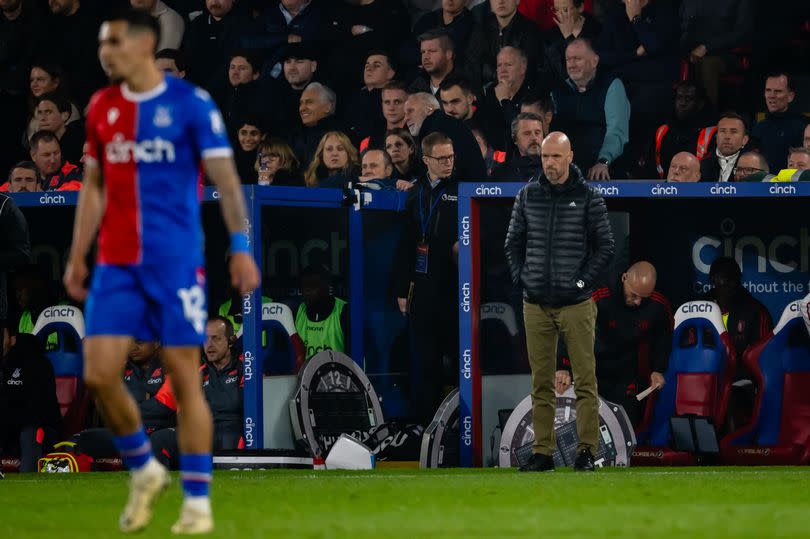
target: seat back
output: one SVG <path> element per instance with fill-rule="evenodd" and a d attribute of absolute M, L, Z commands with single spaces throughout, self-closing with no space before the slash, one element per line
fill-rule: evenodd
<path fill-rule="evenodd" d="M 303 364 L 306 358 L 306 348 L 296 329 L 293 314 L 291 308 L 285 304 L 276 302 L 267 302 L 262 305 L 262 318 L 261 323 L 262 333 L 267 335 L 266 343 L 263 349 L 263 370 L 265 374 L 295 374 Z M 242 336 L 242 328 L 236 335 L 239 340 Z"/>
<path fill-rule="evenodd" d="M 670 417 L 691 414 L 710 417 L 717 426 L 723 423 L 727 407 L 730 385 L 734 375 L 734 357 L 729 338 L 723 324 L 720 308 L 715 302 L 693 301 L 682 305 L 676 310 L 672 351 L 668 367 L 664 375 L 666 383 L 655 404 L 649 432 L 649 444 L 657 446 L 667 446 L 670 440 Z"/>

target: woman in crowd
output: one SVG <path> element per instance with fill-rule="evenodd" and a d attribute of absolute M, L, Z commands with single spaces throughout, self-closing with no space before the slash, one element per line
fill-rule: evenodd
<path fill-rule="evenodd" d="M 272 137 L 261 142 L 258 147 L 257 156 L 254 166 L 257 173 L 259 185 L 289 186 L 298 187 L 304 187 L 304 182 L 299 170 L 300 163 L 289 144 L 280 138 Z"/>
<path fill-rule="evenodd" d="M 46 93 L 57 92 L 65 96 L 69 95 L 64 76 L 61 67 L 43 62 L 36 62 L 31 66 L 29 81 L 30 94 L 28 99 L 30 118 L 23 136 L 23 145 L 27 150 L 30 137 L 40 128 L 35 113 L 35 109 L 38 99 Z M 81 114 L 75 104 L 71 102 L 71 114 L 66 124 L 81 119 Z"/>
<path fill-rule="evenodd" d="M 345 186 L 348 181 L 355 181 L 359 175 L 359 158 L 357 149 L 353 146 L 350 140 L 344 133 L 337 131 L 330 131 L 323 136 L 319 143 L 314 156 L 304 176 L 307 187 L 329 187 L 340 188 Z"/>
<path fill-rule="evenodd" d="M 407 129 L 401 128 L 397 128 L 387 131 L 385 139 L 385 150 L 391 158 L 394 168 L 394 173 L 392 177 L 397 179 L 397 188 L 401 190 L 408 190 L 425 172 L 423 163 L 419 159 L 417 155 L 415 141 Z"/>
<path fill-rule="evenodd" d="M 241 121 L 237 131 L 237 137 L 238 145 L 235 149 L 235 160 L 239 176 L 243 184 L 256 184 L 258 178 L 256 165 L 258 148 L 264 135 L 263 130 L 255 119 L 250 118 L 246 118 Z"/>

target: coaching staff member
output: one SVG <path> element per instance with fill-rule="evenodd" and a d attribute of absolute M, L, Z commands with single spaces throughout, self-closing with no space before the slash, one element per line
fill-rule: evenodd
<path fill-rule="evenodd" d="M 532 373 L 532 396 L 535 439 L 532 458 L 522 467 L 521 471 L 545 471 L 554 469 L 553 453 L 556 448 L 554 421 L 556 401 L 554 393 L 557 339 L 561 335 L 568 351 L 574 377 L 576 396 L 577 428 L 579 439 L 574 469 L 582 471 L 593 471 L 598 432 L 598 404 L 594 349 L 597 310 L 592 297 L 592 285 L 611 260 L 614 253 L 614 242 L 604 200 L 598 191 L 586 184 L 581 172 L 572 162 L 574 155 L 567 135 L 554 131 L 541 144 L 541 158 L 543 171 L 536 180 L 523 187 L 516 198 L 505 244 L 506 256 L 513 283 L 523 288 L 524 316 L 529 360 Z"/>

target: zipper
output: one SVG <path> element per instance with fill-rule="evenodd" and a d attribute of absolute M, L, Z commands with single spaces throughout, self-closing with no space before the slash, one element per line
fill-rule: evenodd
<path fill-rule="evenodd" d="M 558 197 L 554 193 L 553 189 L 550 189 L 552 202 L 551 209 L 549 213 L 548 228 L 548 240 L 546 248 L 546 268 L 547 282 L 546 286 L 547 290 L 547 300 L 550 300 L 552 292 L 551 258 L 552 248 L 552 243 L 554 236 L 553 226 L 555 221 L 556 209 Z"/>

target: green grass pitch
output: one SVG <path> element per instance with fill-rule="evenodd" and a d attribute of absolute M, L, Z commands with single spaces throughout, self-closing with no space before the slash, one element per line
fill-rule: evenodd
<path fill-rule="evenodd" d="M 216 472 L 212 492 L 217 529 L 213 536 L 239 539 L 258 538 L 536 538 L 777 538 L 810 538 L 810 468 L 634 468 L 602 470 L 590 475 L 561 470 L 545 474 L 520 474 L 513 470 L 377 470 L 372 472 L 286 471 Z M 126 475 L 119 473 L 51 475 L 8 475 L 0 484 L 0 538 L 95 538 L 118 537 L 117 516 L 126 498 Z M 151 538 L 171 536 L 168 529 L 177 516 L 182 494 L 175 474 L 171 488 L 161 499 L 152 523 L 141 536 Z"/>

